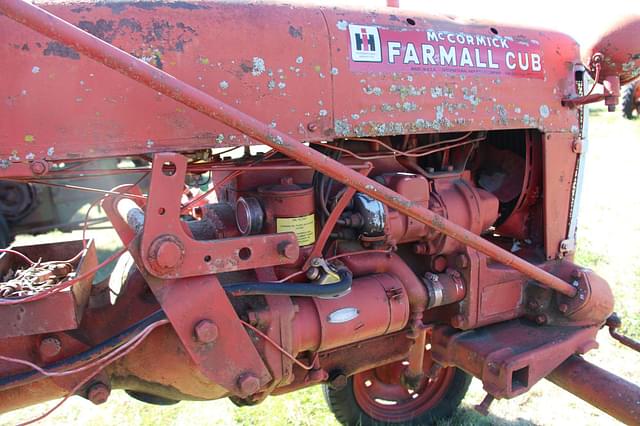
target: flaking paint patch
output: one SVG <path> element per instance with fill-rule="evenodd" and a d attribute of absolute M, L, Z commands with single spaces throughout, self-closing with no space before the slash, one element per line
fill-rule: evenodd
<path fill-rule="evenodd" d="M 252 75 L 257 77 L 261 75 L 265 70 L 265 62 L 263 58 L 257 57 L 253 57 L 252 62 Z"/>
<path fill-rule="evenodd" d="M 334 124 L 334 127 L 336 135 L 349 135 L 351 131 L 351 127 L 347 120 L 336 120 Z"/>
<path fill-rule="evenodd" d="M 382 93 L 382 89 L 379 87 L 372 87 L 368 85 L 364 89 L 363 87 L 363 92 L 368 95 L 382 96 L 381 95 Z"/>
<path fill-rule="evenodd" d="M 298 64 L 302 64 L 304 61 L 304 60 L 303 56 L 298 56 L 296 59 L 296 63 Z"/>
<path fill-rule="evenodd" d="M 36 74 L 40 72 L 40 67 L 36 66 L 33 66 L 31 72 L 34 74 Z"/>
<path fill-rule="evenodd" d="M 229 85 L 229 84 L 226 80 L 222 80 L 221 82 L 220 80 L 219 87 L 223 90 L 224 90 L 228 89 Z"/>
<path fill-rule="evenodd" d="M 339 20 L 338 22 L 337 20 L 336 27 L 341 31 L 346 31 L 348 28 L 348 22 L 344 20 Z"/>
<path fill-rule="evenodd" d="M 544 104 L 540 106 L 539 110 L 541 117 L 545 118 L 549 117 L 550 111 L 549 107 L 546 105 Z"/>

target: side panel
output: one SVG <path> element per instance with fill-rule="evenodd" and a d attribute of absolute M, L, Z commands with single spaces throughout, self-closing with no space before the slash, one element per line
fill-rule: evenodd
<path fill-rule="evenodd" d="M 42 5 L 45 9 L 91 33 L 296 138 L 307 139 L 323 138 L 322 129 L 332 127 L 329 43 L 325 21 L 317 9 L 262 4 L 197 2 L 154 3 L 150 2 Z M 192 150 L 201 147 L 224 146 L 250 142 L 234 131 L 89 59 L 80 56 L 76 51 L 42 36 L 4 17 L 0 16 L 0 126 L 0 162 L 15 161 L 120 155 L 169 150 Z"/>
<path fill-rule="evenodd" d="M 335 96 L 335 131 L 338 136 L 365 136 L 491 129 L 536 128 L 544 131 L 579 133 L 576 111 L 561 106 L 561 98 L 575 93 L 575 84 L 572 70 L 575 63 L 580 63 L 578 45 L 564 34 L 490 24 L 470 23 L 443 17 L 421 15 L 408 11 L 347 11 L 328 8 L 325 12 L 331 37 L 335 94 L 353 92 L 353 96 Z"/>

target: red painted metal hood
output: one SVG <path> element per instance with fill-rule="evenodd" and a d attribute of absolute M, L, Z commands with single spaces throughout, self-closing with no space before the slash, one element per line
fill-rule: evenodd
<path fill-rule="evenodd" d="M 169 2 L 46 4 L 41 6 L 64 19 L 212 95 L 301 140 L 321 140 L 336 137 L 515 128 L 538 128 L 544 131 L 579 132 L 576 111 L 562 107 L 559 100 L 575 92 L 574 67 L 580 63 L 577 43 L 563 34 L 495 25 L 458 22 L 449 18 L 415 14 L 396 9 L 368 11 L 300 5 L 203 2 Z M 6 167 L 11 162 L 39 159 L 62 159 L 229 146 L 249 142 L 241 135 L 78 54 L 74 49 L 50 40 L 0 16 L 0 65 L 6 77 L 0 80 L 0 166 Z"/>

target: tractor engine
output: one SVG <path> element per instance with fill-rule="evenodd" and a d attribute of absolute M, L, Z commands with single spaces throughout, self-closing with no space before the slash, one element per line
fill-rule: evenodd
<path fill-rule="evenodd" d="M 481 380 L 488 395 L 478 409 L 486 413 L 493 398 L 515 398 L 546 377 L 625 422 L 640 423 L 640 388 L 584 361 L 579 356 L 597 347 L 596 334 L 605 324 L 619 341 L 637 349 L 638 343 L 618 334 L 612 291 L 604 279 L 573 262 L 586 139 L 584 104 L 602 101 L 614 110 L 621 86 L 640 76 L 640 60 L 633 42 L 640 20 L 631 19 L 608 32 L 581 61 L 577 43 L 561 33 L 475 22 L 465 25 L 452 19 L 394 9 L 366 10 L 286 4 L 206 1 L 31 4 L 20 0 L 0 0 L 0 63 L 10 76 L 0 82 L 4 104 L 0 124 L 0 187 L 30 189 L 34 207 L 38 187 L 50 187 L 93 194 L 78 240 L 0 248 L 0 413 L 59 397 L 79 395 L 99 405 L 117 388 L 142 401 L 160 405 L 228 397 L 238 405 L 254 405 L 269 397 L 321 383 L 335 417 L 344 424 L 431 424 L 451 416 L 465 394 L 472 376 Z M 91 213 L 100 205 L 121 248 L 106 254 L 87 233 Z M 590 390 L 595 380 L 619 397 L 605 400 Z M 588 76 L 603 87 L 602 94 L 587 90 Z M 117 176 L 117 186 L 103 186 Z"/>

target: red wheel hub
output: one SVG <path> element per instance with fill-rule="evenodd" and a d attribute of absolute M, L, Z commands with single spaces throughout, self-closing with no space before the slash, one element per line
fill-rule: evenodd
<path fill-rule="evenodd" d="M 425 413 L 441 401 L 454 378 L 455 368 L 441 368 L 432 379 L 425 375 L 419 386 L 414 390 L 407 389 L 401 382 L 401 378 L 407 366 L 407 361 L 400 361 L 354 375 L 352 379 L 354 395 L 357 403 L 364 412 L 374 419 L 384 422 L 406 422 Z M 433 364 L 430 351 L 426 350 L 422 369 L 425 373 L 429 372 Z"/>

